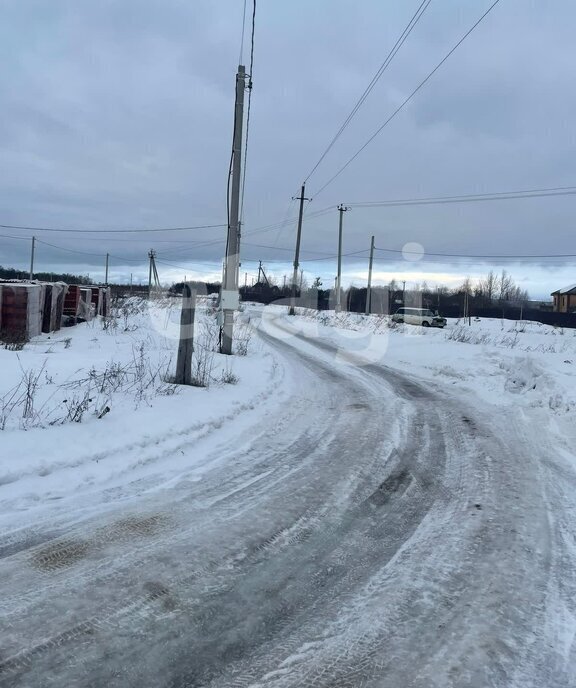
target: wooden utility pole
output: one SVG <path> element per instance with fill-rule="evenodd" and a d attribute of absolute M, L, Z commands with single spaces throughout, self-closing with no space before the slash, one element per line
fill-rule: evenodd
<path fill-rule="evenodd" d="M 301 238 L 303 215 L 304 201 L 309 199 L 304 197 L 305 191 L 305 183 L 303 183 L 301 189 L 301 195 L 292 199 L 300 201 L 297 233 L 297 238 L 295 252 L 295 256 L 293 266 L 293 270 L 291 299 L 289 311 L 289 315 L 295 315 L 295 308 L 297 289 L 299 262 L 299 258 Z"/>
<path fill-rule="evenodd" d="M 109 253 L 106 253 L 105 272 L 105 279 L 104 283 L 106 287 L 108 284 L 109 263 Z"/>
<path fill-rule="evenodd" d="M 339 216 L 338 250 L 337 279 L 335 312 L 341 312 L 341 273 L 342 251 L 342 241 L 343 219 L 343 213 L 351 209 L 341 204 L 338 206 Z"/>
<path fill-rule="evenodd" d="M 374 247 L 375 249 L 374 243 L 375 237 L 372 235 L 371 240 L 369 264 L 368 277 L 365 310 L 365 314 L 367 315 L 371 313 L 371 297 L 372 275 L 373 265 Z"/>
<path fill-rule="evenodd" d="M 221 308 L 223 312 L 223 322 L 221 346 L 221 353 L 231 355 L 232 351 L 233 337 L 234 311 L 238 308 L 239 301 L 238 280 L 240 241 L 240 222 L 239 211 L 241 176 L 241 168 L 243 120 L 245 81 L 245 66 L 239 65 L 236 77 L 236 91 L 234 125 L 232 171 L 230 194 L 228 226 L 228 237 L 226 251 L 226 263 L 223 287 L 221 293 Z"/>
<path fill-rule="evenodd" d="M 30 266 L 29 279 L 32 280 L 34 279 L 34 268 L 35 246 L 35 236 L 32 236 L 31 243 L 31 259 Z"/>
<path fill-rule="evenodd" d="M 182 304 L 180 330 L 180 337 L 178 350 L 175 383 L 189 385 L 192 383 L 192 355 L 194 347 L 194 324 L 195 314 L 196 292 L 191 289 L 189 284 L 185 283 L 183 288 L 182 297 Z"/>

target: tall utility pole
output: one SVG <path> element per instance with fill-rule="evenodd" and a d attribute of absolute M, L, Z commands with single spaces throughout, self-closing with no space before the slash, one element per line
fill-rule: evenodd
<path fill-rule="evenodd" d="M 33 281 L 34 269 L 34 265 L 35 243 L 35 236 L 32 236 L 31 251 L 31 255 L 30 270 L 29 279 Z"/>
<path fill-rule="evenodd" d="M 151 298 L 152 280 L 153 263 L 154 255 L 155 253 L 153 249 L 151 249 L 148 254 L 149 260 L 149 268 L 148 291 L 148 298 Z"/>
<path fill-rule="evenodd" d="M 108 281 L 109 263 L 109 253 L 106 254 L 105 273 L 105 282 L 104 282 L 106 286 L 108 285 Z"/>
<path fill-rule="evenodd" d="M 370 256 L 369 261 L 368 280 L 366 297 L 365 314 L 369 315 L 371 311 L 371 298 L 372 276 L 373 263 L 374 249 L 374 241 L 375 237 L 373 235 L 371 238 Z"/>
<path fill-rule="evenodd" d="M 295 315 L 295 308 L 297 288 L 298 278 L 299 258 L 301 238 L 303 215 L 304 201 L 309 199 L 304 197 L 305 191 L 305 183 L 303 183 L 301 189 L 301 193 L 299 197 L 294 197 L 293 200 L 299 199 L 300 202 L 299 211 L 296 247 L 295 252 L 295 257 L 293 265 L 292 291 L 289 312 L 290 315 Z"/>
<path fill-rule="evenodd" d="M 149 271 L 148 294 L 150 299 L 152 292 L 152 281 L 155 287 L 159 292 L 161 287 L 157 270 L 155 260 L 156 253 L 155 250 L 151 249 L 148 254 L 150 263 L 149 264 Z"/>
<path fill-rule="evenodd" d="M 221 346 L 221 353 L 231 355 L 232 351 L 234 311 L 238 308 L 239 297 L 238 284 L 240 237 L 239 207 L 241 176 L 241 165 L 243 118 L 245 82 L 245 66 L 239 65 L 236 77 L 236 90 L 232 161 L 232 174 L 229 204 L 228 233 L 224 281 L 221 296 L 221 307 L 223 311 L 223 324 Z"/>
<path fill-rule="evenodd" d="M 337 278 L 336 299 L 335 312 L 341 312 L 341 272 L 342 250 L 342 241 L 343 219 L 343 213 L 351 209 L 341 204 L 338 206 L 339 216 L 339 224 L 338 247 L 338 259 Z"/>

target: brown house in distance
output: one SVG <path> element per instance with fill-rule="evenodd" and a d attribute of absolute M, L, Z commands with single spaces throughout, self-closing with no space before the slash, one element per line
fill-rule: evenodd
<path fill-rule="evenodd" d="M 576 311 L 576 283 L 562 289 L 557 290 L 551 294 L 553 298 L 553 308 L 554 312 L 571 313 Z"/>

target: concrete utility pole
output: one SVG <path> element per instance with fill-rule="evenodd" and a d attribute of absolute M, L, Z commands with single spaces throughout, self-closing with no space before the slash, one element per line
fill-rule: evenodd
<path fill-rule="evenodd" d="M 301 189 L 301 193 L 299 197 L 294 197 L 293 200 L 299 199 L 300 201 L 298 222 L 296 248 L 295 251 L 295 257 L 293 265 L 293 271 L 291 301 L 289 311 L 289 315 L 295 315 L 295 309 L 296 297 L 298 278 L 299 258 L 301 238 L 303 215 L 304 201 L 309 199 L 304 197 L 305 191 L 305 183 L 303 183 Z"/>
<path fill-rule="evenodd" d="M 32 280 L 34 279 L 33 274 L 34 276 L 34 267 L 35 245 L 35 236 L 32 236 L 31 251 L 31 255 L 30 270 L 29 279 Z"/>
<path fill-rule="evenodd" d="M 370 256 L 369 261 L 368 280 L 366 297 L 365 314 L 368 315 L 371 313 L 371 296 L 372 274 L 373 265 L 374 247 L 375 249 L 374 242 L 375 238 L 373 235 L 371 238 Z"/>
<path fill-rule="evenodd" d="M 152 290 L 152 283 L 154 280 L 154 286 L 158 293 L 161 288 L 155 260 L 156 252 L 152 248 L 148 253 L 150 262 L 149 269 L 148 297 L 151 298 Z"/>
<path fill-rule="evenodd" d="M 338 206 L 339 216 L 339 224 L 338 247 L 338 257 L 336 297 L 335 312 L 341 312 L 341 272 L 342 250 L 342 241 L 343 219 L 343 213 L 351 209 L 341 204 Z"/>
<path fill-rule="evenodd" d="M 154 250 L 151 249 L 148 254 L 149 260 L 149 269 L 148 292 L 148 298 L 152 297 L 151 296 L 152 284 L 152 274 L 153 268 Z"/>
<path fill-rule="evenodd" d="M 221 346 L 221 353 L 231 355 L 232 353 L 234 312 L 238 307 L 239 302 L 238 279 L 240 240 L 239 202 L 240 198 L 242 141 L 245 80 L 245 66 L 239 65 L 236 77 L 236 91 L 234 125 L 233 144 L 232 177 L 230 194 L 227 249 L 223 287 L 221 293 L 221 308 L 223 312 L 223 324 Z"/>
<path fill-rule="evenodd" d="M 105 273 L 105 280 L 104 282 L 107 287 L 108 283 L 109 263 L 109 253 L 106 254 Z"/>
<path fill-rule="evenodd" d="M 175 383 L 189 385 L 192 383 L 192 358 L 194 339 L 194 327 L 196 300 L 196 292 L 192 290 L 186 282 L 183 287 L 182 298 L 180 337 L 177 359 Z"/>

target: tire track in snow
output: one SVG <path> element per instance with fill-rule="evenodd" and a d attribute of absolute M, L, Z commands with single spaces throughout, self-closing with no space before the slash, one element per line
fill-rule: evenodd
<path fill-rule="evenodd" d="M 428 688 L 432 685 L 511 688 L 505 680 L 518 653 L 517 643 L 528 636 L 531 620 L 519 618 L 519 601 L 526 590 L 534 595 L 534 605 L 547 572 L 546 562 L 523 550 L 534 527 L 543 538 L 547 527 L 539 518 L 539 488 L 531 484 L 533 466 L 520 448 L 512 448 L 502 438 L 506 420 L 483 422 L 481 414 L 403 376 L 379 367 L 344 371 L 299 348 L 277 343 L 287 357 L 316 372 L 317 384 L 336 408 L 311 410 L 309 421 L 333 419 L 332 435 L 316 428 L 283 445 L 280 438 L 261 439 L 259 467 L 265 470 L 288 463 L 290 453 L 297 454 L 285 473 L 274 472 L 228 497 L 236 507 L 226 510 L 227 499 L 214 505 L 228 533 L 220 531 L 222 553 L 212 560 L 213 568 L 197 577 L 157 580 L 145 594 L 133 595 L 119 616 L 100 616 L 93 638 L 79 634 L 33 654 L 26 671 L 10 673 L 15 687 L 40 675 L 79 686 L 90 675 L 90 685 L 190 686 L 272 688 L 366 686 Z M 399 430 L 392 424 L 397 452 L 391 454 L 387 436 L 389 428 L 375 412 L 385 399 L 405 426 Z M 81 668 L 67 660 L 87 639 L 88 646 L 105 644 L 106 666 L 86 650 Z M 516 488 L 520 506 L 533 498 L 535 507 L 522 514 L 508 508 Z M 191 531 L 184 536 L 184 544 L 204 543 L 201 532 Z M 128 638 L 118 629 L 137 627 L 138 638 Z M 400 401 L 388 401 L 391 385 Z M 207 492 L 214 497 L 219 487 L 215 483 Z M 343 388 L 352 394 L 350 399 L 341 399 Z"/>

